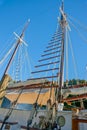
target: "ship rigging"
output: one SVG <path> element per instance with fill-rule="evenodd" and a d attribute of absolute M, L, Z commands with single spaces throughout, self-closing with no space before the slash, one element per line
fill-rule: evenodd
<path fill-rule="evenodd" d="M 11 85 L 13 86 L 8 85 L 10 78 L 7 74 L 10 66 L 15 56 L 19 46 L 23 43 L 27 46 L 23 39 L 24 33 L 29 23 L 29 21 L 28 21 L 23 30 L 20 36 L 19 36 L 15 33 L 14 33 L 17 39 L 16 44 L 16 45 L 11 48 L 5 56 L 0 62 L 0 64 L 4 61 L 13 49 L 14 47 L 14 50 L 11 56 L 3 75 L 1 80 L 0 89 L 0 93 L 1 105 L 3 101 L 5 97 L 11 100 L 10 108 L 4 117 L 0 130 L 2 130 L 7 121 L 11 116 L 14 110 L 16 105 L 21 102 L 22 102 L 23 97 L 28 94 L 29 99 L 27 99 L 29 103 L 33 104 L 32 110 L 31 111 L 27 119 L 26 126 L 20 126 L 28 130 L 48 130 L 61 129 L 61 127 L 65 124 L 65 120 L 62 115 L 58 117 L 58 112 L 63 110 L 64 104 L 64 102 L 71 102 L 76 100 L 85 99 L 87 96 L 87 83 L 79 85 L 78 81 L 76 85 L 69 86 L 68 71 L 68 46 L 68 41 L 70 42 L 69 32 L 71 31 L 67 17 L 67 16 L 64 10 L 64 3 L 62 0 L 62 5 L 60 8 L 60 18 L 58 18 L 58 24 L 57 28 L 55 32 L 42 55 L 40 60 L 38 60 L 39 64 L 34 67 L 37 69 L 30 74 L 35 75 L 35 77 L 30 79 L 25 82 L 21 82 L 13 84 Z M 39 116 L 38 107 L 43 105 L 47 106 L 46 107 L 46 113 L 42 113 L 41 111 Z M 64 76 L 65 78 L 64 71 L 64 62 L 66 58 L 66 77 L 65 86 L 64 83 Z M 13 93 L 9 93 L 9 91 L 13 91 L 16 90 L 15 97 Z M 74 97 L 68 98 L 69 94 L 74 95 Z M 58 121 L 62 118 L 63 120 L 63 125 L 62 123 Z M 72 46 L 71 47 L 71 52 L 73 56 L 74 61 L 74 55 L 73 55 Z M 74 66 L 76 70 L 76 68 L 75 61 L 74 62 Z M 84 92 L 83 87 L 85 87 L 85 95 Z M 37 123 L 37 117 L 39 118 Z M 34 91 L 37 90 L 37 93 Z M 17 69 L 20 68 L 19 66 Z M 71 21 L 70 22 L 72 25 Z M 20 57 L 19 60 L 20 62 Z"/>

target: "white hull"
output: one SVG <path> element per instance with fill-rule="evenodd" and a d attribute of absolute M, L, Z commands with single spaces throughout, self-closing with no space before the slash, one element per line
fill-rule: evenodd
<path fill-rule="evenodd" d="M 27 126 L 27 121 L 29 117 L 31 111 L 21 110 L 13 110 L 12 114 L 8 120 L 6 121 L 8 122 L 12 122 L 10 123 L 14 122 L 18 123 L 15 125 L 11 125 L 11 129 L 9 130 L 24 130 L 24 129 L 20 127 L 22 126 Z M 65 126 L 62 127 L 62 130 L 72 130 L 72 112 L 70 111 L 61 111 L 63 112 L 58 112 L 58 116 L 62 115 L 63 116 L 65 117 Z M 33 123 L 36 123 L 34 122 L 38 123 L 39 121 L 39 116 L 42 115 L 46 115 L 46 112 L 48 111 L 44 110 L 40 110 L 40 112 L 39 110 L 36 118 L 34 118 Z M 0 108 L 0 121 L 3 121 L 4 118 L 9 109 Z M 79 130 L 87 130 L 87 123 L 79 123 Z M 87 110 L 84 110 L 79 114 L 83 115 L 87 115 Z M 1 127 L 1 122 L 0 125 Z M 4 130 L 4 128 L 2 129 Z M 81 116 L 80 117 L 81 119 Z"/>

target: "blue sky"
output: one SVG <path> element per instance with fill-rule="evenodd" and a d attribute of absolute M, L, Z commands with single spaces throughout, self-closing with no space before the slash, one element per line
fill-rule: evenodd
<path fill-rule="evenodd" d="M 0 0 L 0 46 L 1 50 L 7 46 L 7 41 L 10 37 L 13 32 L 17 30 L 16 29 L 20 27 L 29 19 L 31 20 L 28 28 L 26 32 L 25 40 L 28 44 L 28 48 L 30 56 L 32 60 L 32 66 L 36 65 L 37 64 L 37 60 L 39 60 L 41 54 L 45 48 L 45 47 L 51 38 L 56 29 L 57 23 L 57 18 L 59 14 L 59 7 L 61 3 L 61 0 Z M 72 27 L 71 28 L 71 37 L 73 45 L 74 53 L 76 61 L 78 74 L 78 77 L 83 78 L 87 78 L 86 73 L 85 67 L 87 63 L 87 57 L 86 59 L 87 51 L 87 44 L 85 41 L 81 40 L 79 36 L 76 33 Z M 65 12 L 78 20 L 86 26 L 87 26 L 87 0 L 65 0 Z M 70 74 L 71 78 L 73 78 L 73 76 L 74 75 Z M 71 63 L 70 66 L 72 66 Z"/>

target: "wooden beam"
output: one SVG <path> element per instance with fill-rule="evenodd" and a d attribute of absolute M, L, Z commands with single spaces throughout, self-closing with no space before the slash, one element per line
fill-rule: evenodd
<path fill-rule="evenodd" d="M 61 44 L 60 46 L 50 49 L 43 51 L 46 52 L 58 49 L 59 48 L 61 48 Z"/>
<path fill-rule="evenodd" d="M 29 128 L 29 130 L 41 130 L 38 128 Z M 27 126 L 21 126 L 21 128 L 27 130 Z"/>
<path fill-rule="evenodd" d="M 59 46 L 61 44 L 59 43 L 55 44 L 45 47 L 47 48 L 51 48 L 55 46 Z"/>
<path fill-rule="evenodd" d="M 77 119 L 72 119 L 72 130 L 79 130 L 79 127 Z"/>
<path fill-rule="evenodd" d="M 47 58 L 43 58 L 45 59 L 38 60 L 39 62 L 51 59 L 60 57 L 60 55 L 56 55 L 58 56 L 54 56 Z"/>
<path fill-rule="evenodd" d="M 52 45 L 55 43 L 56 43 L 60 42 L 61 44 L 61 39 L 59 39 L 55 41 L 51 41 L 47 44 Z"/>
<path fill-rule="evenodd" d="M 87 123 L 87 119 L 77 119 L 75 120 L 79 123 Z"/>
<path fill-rule="evenodd" d="M 65 99 L 63 99 L 63 102 L 76 101 L 76 100 L 85 99 L 87 98 L 87 93 L 79 95 L 78 96 Z"/>
<path fill-rule="evenodd" d="M 31 72 L 32 74 L 35 73 L 45 72 L 55 70 L 59 70 L 59 68 L 52 68 L 50 69 L 42 70 Z"/>
<path fill-rule="evenodd" d="M 42 57 L 45 56 L 57 53 L 61 52 L 59 51 L 61 50 L 57 51 L 56 51 L 48 53 L 41 55 Z"/>
<path fill-rule="evenodd" d="M 72 116 L 72 130 L 79 130 L 79 123 L 87 123 L 87 119 L 83 119 L 73 118 Z"/>
<path fill-rule="evenodd" d="M 5 124 L 15 125 L 19 123 L 17 122 L 5 122 Z M 0 123 L 3 123 L 2 119 L 1 121 L 0 119 Z"/>
<path fill-rule="evenodd" d="M 60 62 L 58 61 L 54 61 L 56 62 L 52 62 L 48 63 L 35 66 L 36 68 L 49 65 L 54 64 L 56 64 Z"/>

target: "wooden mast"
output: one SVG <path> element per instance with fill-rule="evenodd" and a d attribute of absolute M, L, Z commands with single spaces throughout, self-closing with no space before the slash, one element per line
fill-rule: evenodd
<path fill-rule="evenodd" d="M 15 48 L 11 57 L 7 65 L 1 80 L 0 89 L 0 98 L 4 98 L 3 97 L 5 93 L 6 88 L 9 81 L 9 75 L 8 77 L 7 73 L 10 67 L 12 61 L 14 57 L 19 46 L 23 40 L 22 41 L 24 34 L 24 33 L 29 23 L 29 19 L 25 26 L 21 34 L 18 38 Z"/>
<path fill-rule="evenodd" d="M 62 33 L 61 47 L 61 54 L 60 67 L 60 73 L 59 84 L 59 88 L 58 92 L 59 90 L 58 95 L 58 101 L 61 102 L 62 98 L 62 90 L 63 84 L 64 80 L 63 82 L 64 72 L 64 48 L 65 34 L 65 30 L 67 22 L 66 20 L 66 16 L 64 12 L 64 3 L 62 0 L 62 5 L 60 9 L 61 14 L 60 25 Z"/>
<path fill-rule="evenodd" d="M 16 46 L 12 55 L 10 59 L 4 72 L 3 76 L 4 78 L 4 76 L 7 72 L 9 69 L 11 63 L 16 53 L 18 47 L 21 42 L 22 42 L 21 39 L 23 39 L 24 33 L 29 23 L 29 20 L 28 20 L 20 36 L 16 44 Z"/>

